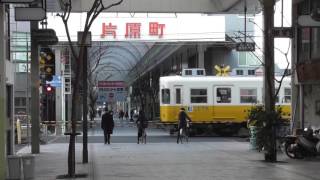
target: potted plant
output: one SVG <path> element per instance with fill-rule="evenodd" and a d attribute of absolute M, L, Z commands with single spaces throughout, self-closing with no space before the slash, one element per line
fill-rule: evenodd
<path fill-rule="evenodd" d="M 276 107 L 276 110 L 273 112 L 267 113 L 263 105 L 256 105 L 251 107 L 251 108 L 248 112 L 248 125 L 250 129 L 251 137 L 250 141 L 253 145 L 253 147 L 259 151 L 264 151 L 265 153 L 265 160 L 267 161 L 271 161 L 271 162 L 275 161 L 276 154 L 276 135 L 275 131 L 278 124 L 283 122 L 283 120 L 281 116 L 282 111 L 280 106 Z"/>

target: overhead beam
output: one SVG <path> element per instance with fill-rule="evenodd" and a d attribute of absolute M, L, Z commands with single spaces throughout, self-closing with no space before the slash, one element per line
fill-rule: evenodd
<path fill-rule="evenodd" d="M 105 12 L 115 12 L 148 13 L 196 13 L 222 13 L 237 14 L 243 12 L 243 6 L 244 1 L 240 0 L 178 0 L 125 0 L 118 6 L 112 7 Z M 91 6 L 92 6 L 93 0 L 72 0 L 72 12 L 83 12 L 88 11 Z M 247 0 L 248 8 L 248 13 L 257 13 L 261 11 L 259 0 Z M 53 7 L 48 7 L 48 11 L 51 12 L 61 11 L 61 9 L 53 9 L 58 6 L 51 6 Z M 103 0 L 105 6 L 111 3 L 110 0 Z M 55 1 L 57 0 L 49 0 L 49 2 Z M 115 0 L 111 1 L 115 3 Z"/>

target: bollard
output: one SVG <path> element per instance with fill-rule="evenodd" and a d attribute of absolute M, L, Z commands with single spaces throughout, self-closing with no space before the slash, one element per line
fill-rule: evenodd
<path fill-rule="evenodd" d="M 16 123 L 17 135 L 17 143 L 20 144 L 21 144 L 21 124 L 19 118 Z"/>
<path fill-rule="evenodd" d="M 8 163 L 8 179 L 11 180 L 20 180 L 21 178 L 21 157 L 17 155 L 9 155 L 8 157 L 7 155 Z"/>

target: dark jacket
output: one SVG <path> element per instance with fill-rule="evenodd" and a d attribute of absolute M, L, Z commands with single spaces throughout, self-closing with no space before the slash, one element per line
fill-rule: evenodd
<path fill-rule="evenodd" d="M 191 120 L 189 116 L 187 115 L 185 111 L 180 111 L 178 116 L 179 122 L 179 128 L 182 127 L 186 127 L 187 123 L 187 118 L 191 123 Z"/>
<path fill-rule="evenodd" d="M 140 128 L 147 128 L 148 124 L 148 122 L 143 111 L 140 111 L 136 122 L 137 123 L 137 127 Z"/>
<path fill-rule="evenodd" d="M 107 131 L 107 133 L 112 134 L 114 126 L 113 116 L 109 111 L 107 112 L 106 113 L 102 115 L 101 128 L 105 131 Z"/>

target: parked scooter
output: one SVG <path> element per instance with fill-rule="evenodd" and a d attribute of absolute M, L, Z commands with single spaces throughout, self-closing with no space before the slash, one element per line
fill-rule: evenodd
<path fill-rule="evenodd" d="M 311 157 L 315 156 L 320 155 L 320 135 L 319 133 L 320 129 L 314 131 L 310 128 L 306 128 L 303 132 L 302 135 L 292 136 L 294 135 L 289 135 L 285 137 L 284 142 L 284 149 L 287 156 L 294 159 L 301 159 L 307 157 Z"/>

